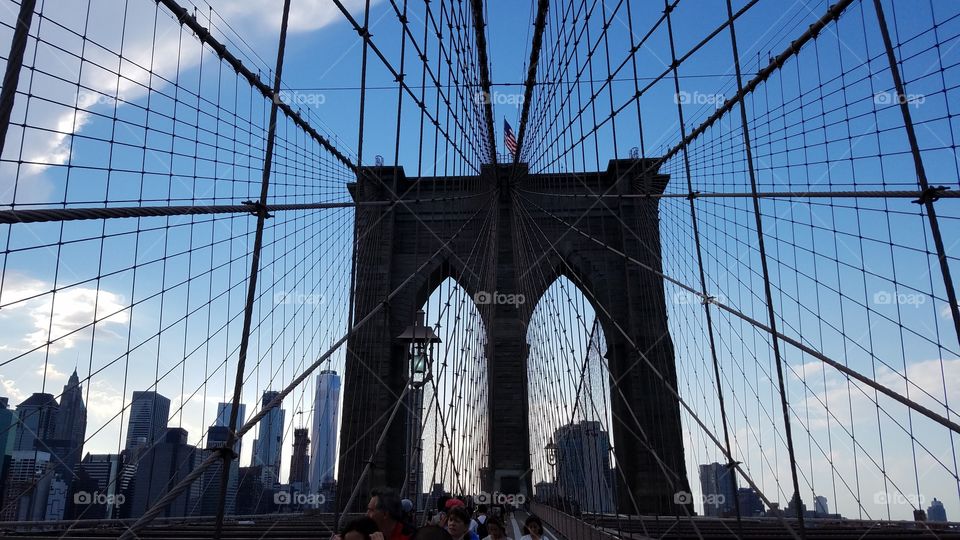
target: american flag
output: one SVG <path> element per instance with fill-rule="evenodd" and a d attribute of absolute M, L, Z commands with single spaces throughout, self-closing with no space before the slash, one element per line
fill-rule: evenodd
<path fill-rule="evenodd" d="M 517 142 L 512 128 L 508 122 L 504 118 L 504 138 L 505 144 L 512 157 L 516 154 L 517 148 Z"/>

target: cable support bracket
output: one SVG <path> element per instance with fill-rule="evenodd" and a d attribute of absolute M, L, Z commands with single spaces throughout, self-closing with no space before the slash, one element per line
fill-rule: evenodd
<path fill-rule="evenodd" d="M 240 456 L 233 450 L 234 449 L 230 446 L 225 445 L 220 447 L 214 448 L 209 448 L 208 451 L 219 455 L 222 459 L 231 461 L 238 458 Z"/>
<path fill-rule="evenodd" d="M 267 211 L 267 206 L 262 204 L 258 201 L 246 200 L 241 203 L 241 204 L 250 208 L 251 215 L 258 217 L 263 217 L 264 219 L 268 219 L 274 216 Z"/>
<path fill-rule="evenodd" d="M 938 201 L 945 191 L 949 190 L 950 188 L 946 186 L 930 186 L 921 191 L 919 198 L 911 202 L 922 205 L 929 203 Z"/>

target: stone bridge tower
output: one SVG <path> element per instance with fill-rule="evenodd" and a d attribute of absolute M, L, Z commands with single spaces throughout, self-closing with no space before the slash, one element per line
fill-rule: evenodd
<path fill-rule="evenodd" d="M 480 291 L 523 294 L 527 302 L 519 309 L 511 305 L 478 306 L 487 332 L 489 453 L 482 489 L 531 495 L 530 455 L 543 449 L 530 448 L 528 423 L 527 326 L 538 300 L 555 279 L 564 275 L 579 286 L 598 315 L 606 338 L 620 513 L 674 514 L 673 493 L 689 490 L 684 464 L 679 405 L 648 365 L 648 361 L 676 388 L 676 370 L 673 345 L 668 330 L 663 284 L 655 272 L 661 269 L 658 198 L 637 195 L 662 193 L 669 178 L 656 172 L 656 160 L 612 160 L 604 172 L 549 175 L 528 175 L 525 165 L 484 166 L 479 177 L 441 177 L 407 178 L 402 168 L 384 167 L 366 168 L 350 190 L 356 201 L 384 203 L 359 206 L 356 217 L 355 321 L 364 318 L 411 275 L 417 274 L 388 304 L 348 340 L 338 482 L 342 505 L 355 485 L 384 428 L 388 429 L 386 443 L 375 456 L 354 509 L 361 509 L 372 486 L 402 486 L 405 473 L 405 410 L 401 410 L 389 426 L 384 426 L 407 380 L 406 347 L 395 339 L 413 320 L 413 314 L 445 278 L 454 277 L 472 298 Z M 388 203 L 409 189 L 422 197 L 442 200 L 390 207 Z M 520 242 L 518 228 L 531 226 L 540 237 L 537 242 Z M 484 253 L 475 253 L 481 234 L 490 235 Z M 465 267 L 465 261 L 484 261 L 485 271 Z M 599 242 L 642 263 L 646 268 L 627 260 Z"/>

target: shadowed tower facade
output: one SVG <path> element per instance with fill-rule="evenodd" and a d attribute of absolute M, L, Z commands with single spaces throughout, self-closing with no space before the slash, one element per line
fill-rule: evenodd
<path fill-rule="evenodd" d="M 346 364 L 339 478 L 340 486 L 357 486 L 367 460 L 372 457 L 369 472 L 360 487 L 358 501 L 374 486 L 402 486 L 405 473 L 404 453 L 395 441 L 404 441 L 405 411 L 401 410 L 388 426 L 386 420 L 408 380 L 406 347 L 395 339 L 413 320 L 414 313 L 445 278 L 454 277 L 471 298 L 481 291 L 524 294 L 527 302 L 519 309 L 509 305 L 479 306 L 487 343 L 489 453 L 477 489 L 533 495 L 530 471 L 531 451 L 528 434 L 527 327 L 538 300 L 554 280 L 564 275 L 586 291 L 606 337 L 610 374 L 614 446 L 617 458 L 620 512 L 672 514 L 678 510 L 672 495 L 689 489 L 685 471 L 678 402 L 664 386 L 677 387 L 674 348 L 668 331 L 663 283 L 652 273 L 570 228 L 569 223 L 578 222 L 577 228 L 658 272 L 661 268 L 658 197 L 606 198 L 598 205 L 592 194 L 634 195 L 661 194 L 669 178 L 656 173 L 655 160 L 612 160 L 605 172 L 562 175 L 531 175 L 523 166 L 484 166 L 479 178 L 407 178 L 402 168 L 382 167 L 363 169 L 351 191 L 356 201 L 390 201 L 415 186 L 421 191 L 460 202 L 428 202 L 387 210 L 385 206 L 358 206 L 356 274 L 355 317 L 358 321 L 381 305 L 390 293 L 400 287 L 382 310 L 349 338 Z M 518 240 L 520 205 L 525 205 L 543 241 L 525 244 Z M 462 267 L 467 260 L 487 261 L 486 270 Z M 479 235 L 490 235 L 479 257 L 474 253 Z M 375 452 L 376 441 L 386 428 L 389 444 Z M 493 222 L 485 230 L 476 215 L 492 215 Z M 575 197 L 556 197 L 558 190 Z"/>

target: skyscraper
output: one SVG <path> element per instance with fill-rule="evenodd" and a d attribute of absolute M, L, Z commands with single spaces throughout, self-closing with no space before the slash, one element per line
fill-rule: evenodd
<path fill-rule="evenodd" d="M 555 431 L 554 438 L 557 449 L 557 464 L 558 488 L 561 496 L 577 503 L 581 511 L 600 512 L 613 512 L 615 506 L 613 487 L 615 483 L 610 457 L 611 451 L 608 432 L 602 429 L 602 423 L 595 421 L 582 421 L 576 424 L 569 424 L 562 426 Z"/>
<path fill-rule="evenodd" d="M 108 519 L 118 517 L 118 508 L 125 501 L 121 489 L 120 477 L 122 462 L 120 454 L 87 454 L 76 467 L 73 482 L 67 501 L 67 510 L 66 517 L 70 519 Z M 95 497 L 104 503 L 91 504 Z"/>
<path fill-rule="evenodd" d="M 137 469 L 132 488 L 132 496 L 128 501 L 130 508 L 130 517 L 139 517 L 193 470 L 196 463 L 196 448 L 187 444 L 187 432 L 180 428 L 168 428 L 161 441 L 144 449 L 143 461 Z M 160 516 L 167 517 L 183 517 L 188 516 L 193 505 L 191 498 L 192 490 L 188 489 L 182 493 L 165 508 Z"/>
<path fill-rule="evenodd" d="M 45 519 L 47 508 L 47 498 L 53 476 L 52 472 L 51 453 L 31 449 L 13 452 L 5 488 L 4 499 L 4 504 L 0 511 L 0 521 L 40 521 Z"/>
<path fill-rule="evenodd" d="M 67 502 L 67 496 L 69 488 L 68 482 L 57 473 L 50 483 L 47 492 L 46 508 L 44 520 L 49 521 L 63 520 Z"/>
<path fill-rule="evenodd" d="M 273 511 L 272 493 L 264 488 L 262 480 L 262 467 L 258 466 L 239 467 L 238 476 L 238 483 L 236 499 L 236 514 L 248 514 L 269 513 Z"/>
<path fill-rule="evenodd" d="M 826 517 L 829 513 L 828 502 L 827 498 L 823 496 L 818 495 L 814 497 L 814 509 L 816 517 Z"/>
<path fill-rule="evenodd" d="M 5 504 L 3 498 L 6 491 L 6 483 L 17 430 L 17 418 L 15 412 L 9 409 L 9 405 L 8 398 L 2 397 L 0 400 L 0 509 Z"/>
<path fill-rule="evenodd" d="M 78 444 L 77 450 L 78 454 L 82 451 L 82 445 L 84 440 L 87 416 L 87 412 L 82 395 L 82 390 L 76 370 L 74 370 L 63 390 L 60 401 L 59 413 L 55 431 L 55 438 L 60 439 L 70 440 Z"/>
<path fill-rule="evenodd" d="M 0 397 L 0 454 L 5 455 L 9 455 L 14 449 L 14 442 L 15 442 L 17 418 L 15 413 L 9 409 L 9 402 L 7 397 Z"/>
<path fill-rule="evenodd" d="M 43 393 L 34 393 L 17 407 L 17 425 L 14 443 L 14 451 L 32 451 L 36 449 L 45 450 L 45 442 L 54 438 L 57 414 L 59 410 L 59 405 L 51 394 Z M 37 446 L 38 441 L 42 444 Z"/>
<path fill-rule="evenodd" d="M 202 475 L 200 484 L 201 488 L 200 500 L 195 504 L 191 512 L 195 515 L 215 515 L 219 510 L 221 484 L 223 480 L 222 461 L 207 468 Z M 236 497 L 239 480 L 238 476 L 239 466 L 238 459 L 231 460 L 229 479 L 227 485 L 225 504 L 225 514 L 235 514 Z M 221 448 L 226 444 L 229 434 L 229 430 L 227 426 L 214 425 L 209 428 L 207 436 L 206 448 L 203 452 L 203 460 L 215 449 Z"/>
<path fill-rule="evenodd" d="M 291 458 L 291 462 L 288 481 L 291 492 L 306 492 L 309 488 L 309 456 L 308 454 L 310 441 L 308 437 L 308 430 L 305 428 L 296 428 L 294 432 L 293 452 Z"/>
<path fill-rule="evenodd" d="M 85 437 L 87 412 L 82 395 L 82 389 L 75 369 L 63 389 L 55 425 L 53 440 L 50 444 L 51 450 L 54 454 L 54 462 L 56 473 L 66 484 L 68 491 L 72 479 L 75 466 L 81 459 Z"/>
<path fill-rule="evenodd" d="M 149 445 L 163 437 L 166 431 L 170 405 L 169 399 L 155 392 L 149 391 L 134 391 L 131 404 L 126 437 L 126 451 Z"/>
<path fill-rule="evenodd" d="M 285 410 L 278 404 L 269 411 L 261 420 L 259 424 L 258 437 L 254 442 L 253 466 L 262 466 L 263 481 L 265 488 L 273 488 L 279 481 L 279 474 L 281 461 L 282 439 L 285 414 Z M 262 407 L 264 408 L 279 395 L 279 392 L 267 390 L 262 394 Z"/>
<path fill-rule="evenodd" d="M 216 420 L 214 426 L 229 427 L 229 421 L 231 413 L 232 403 L 219 402 L 218 404 Z M 232 428 L 235 432 L 244 424 L 246 415 L 245 412 L 245 404 L 239 403 L 238 408 L 237 424 Z M 234 451 L 239 458 L 242 448 L 241 439 L 237 438 L 234 447 Z"/>
<path fill-rule="evenodd" d="M 764 511 L 764 506 L 762 500 L 757 492 L 751 487 L 739 488 L 737 491 L 741 515 L 744 517 L 755 517 L 763 515 Z"/>
<path fill-rule="evenodd" d="M 313 436 L 311 450 L 310 490 L 315 493 L 320 492 L 323 485 L 332 485 L 336 466 L 337 429 L 341 380 L 338 374 L 332 370 L 323 370 L 317 377 L 317 386 L 314 404 L 312 432 Z"/>
<path fill-rule="evenodd" d="M 730 469 L 723 465 L 716 462 L 699 466 L 700 479 L 703 497 L 704 515 L 718 517 L 729 515 L 733 511 L 735 493 L 733 479 Z"/>
<path fill-rule="evenodd" d="M 945 509 L 941 501 L 935 498 L 934 498 L 927 510 L 928 521 L 935 522 L 946 522 L 947 520 Z"/>

